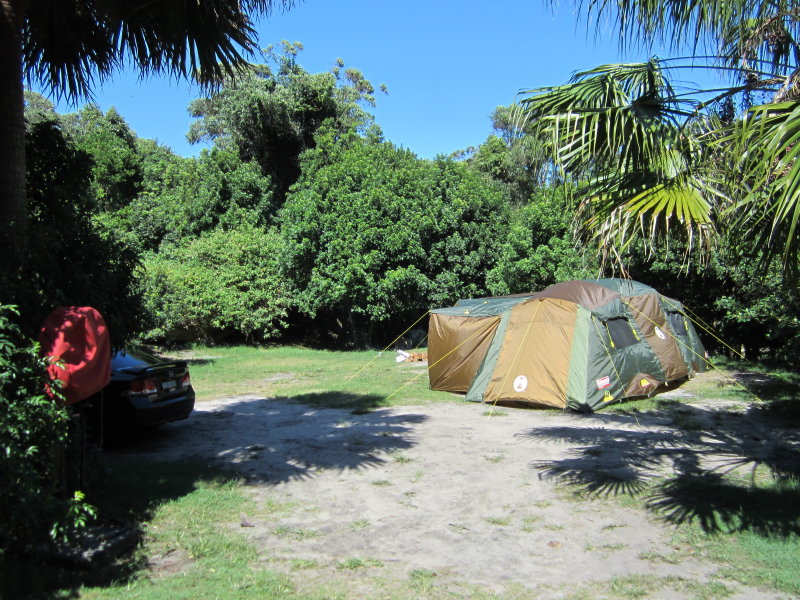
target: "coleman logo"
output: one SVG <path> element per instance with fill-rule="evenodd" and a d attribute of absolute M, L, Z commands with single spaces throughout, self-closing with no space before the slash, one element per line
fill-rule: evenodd
<path fill-rule="evenodd" d="M 650 383 L 647 379 L 641 379 L 640 382 L 640 386 L 643 387 L 647 387 L 651 384 Z"/>
<path fill-rule="evenodd" d="M 521 392 L 525 391 L 528 385 L 528 380 L 524 375 L 520 375 L 516 377 L 513 383 L 513 388 L 515 392 Z"/>
<path fill-rule="evenodd" d="M 596 379 L 596 383 L 597 389 L 602 389 L 606 388 L 610 386 L 610 377 L 606 376 L 597 380 Z"/>
<path fill-rule="evenodd" d="M 660 339 L 665 340 L 666 338 L 666 336 L 662 330 L 657 326 L 655 328 L 655 333 Z"/>

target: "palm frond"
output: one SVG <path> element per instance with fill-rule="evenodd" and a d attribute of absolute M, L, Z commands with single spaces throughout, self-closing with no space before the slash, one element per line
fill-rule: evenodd
<path fill-rule="evenodd" d="M 737 193 L 741 201 L 726 213 L 742 232 L 757 238 L 769 257 L 781 255 L 785 267 L 795 266 L 800 245 L 800 169 L 800 100 L 753 107 L 746 115 L 732 126 L 727 134 L 718 138 L 714 143 L 726 152 L 731 170 L 739 174 L 737 181 Z"/>
<path fill-rule="evenodd" d="M 595 239 L 604 258 L 620 256 L 637 237 L 651 243 L 676 224 L 692 243 L 698 239 L 700 248 L 709 249 L 714 232 L 712 215 L 714 202 L 722 193 L 710 170 L 706 168 L 697 133 L 704 131 L 694 105 L 677 96 L 656 59 L 642 64 L 606 65 L 576 74 L 570 82 L 562 86 L 532 90 L 520 103 L 529 122 L 528 127 L 546 133 L 556 164 L 575 181 L 582 201 L 577 227 L 582 236 Z"/>
<path fill-rule="evenodd" d="M 121 2 L 117 0 L 59 0 L 58 2 L 32 1 L 25 16 L 23 28 L 23 52 L 27 76 L 57 93 L 75 97 L 88 95 L 96 79 L 102 79 L 129 60 L 145 75 L 152 73 L 169 73 L 181 77 L 195 77 L 202 83 L 216 83 L 247 65 L 247 59 L 257 47 L 256 33 L 250 15 L 269 11 L 279 0 L 208 0 L 187 2 L 183 0 L 145 0 L 138 2 Z M 291 0 L 284 0 L 280 3 L 284 8 L 292 5 Z"/>

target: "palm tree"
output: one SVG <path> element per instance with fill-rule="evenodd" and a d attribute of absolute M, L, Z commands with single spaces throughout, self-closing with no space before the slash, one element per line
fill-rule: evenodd
<path fill-rule="evenodd" d="M 212 85 L 246 64 L 245 56 L 254 50 L 256 37 L 250 15 L 271 11 L 273 0 L 208 0 L 189 2 L 178 0 L 150 0 L 131 2 L 112 0 L 0 0 L 0 155 L 0 248 L 6 260 L 14 260 L 20 265 L 26 251 L 27 215 L 25 188 L 25 165 L 24 80 L 36 80 L 56 94 L 74 98 L 88 96 L 95 82 L 104 80 L 116 69 L 130 63 L 139 68 L 143 74 L 169 73 L 179 77 L 195 77 L 202 83 Z M 291 6 L 291 0 L 281 0 L 284 7 Z"/>
<path fill-rule="evenodd" d="M 609 65 L 577 74 L 570 83 L 559 87 L 530 90 L 521 104 L 527 118 L 549 133 L 557 163 L 581 182 L 584 212 L 578 228 L 598 239 L 604 256 L 618 257 L 636 235 L 650 241 L 677 222 L 690 240 L 701 239 L 696 248 L 707 248 L 717 226 L 726 226 L 753 237 L 755 248 L 769 257 L 782 254 L 784 267 L 794 268 L 800 243 L 800 143 L 800 93 L 796 82 L 800 63 L 800 8 L 795 0 L 695 0 L 691 2 L 620 0 L 611 3 L 591 0 L 583 6 L 593 18 L 612 17 L 619 29 L 621 44 L 667 42 L 677 49 L 689 46 L 696 55 L 684 61 L 666 60 L 634 65 Z M 668 81 L 667 70 L 699 65 L 729 73 L 732 81 L 721 89 L 677 94 Z M 745 105 L 756 91 L 768 96 L 768 103 L 754 106 L 733 122 L 717 119 L 717 109 L 724 100 L 744 96 Z"/>
<path fill-rule="evenodd" d="M 520 102 L 524 118 L 533 123 L 552 150 L 555 160 L 566 176 L 573 178 L 581 201 L 579 215 L 580 228 L 598 242 L 601 256 L 621 266 L 620 256 L 637 237 L 651 243 L 677 219 L 689 236 L 690 248 L 696 237 L 706 249 L 713 233 L 712 204 L 708 197 L 724 195 L 702 158 L 700 137 L 708 125 L 688 103 L 676 94 L 659 61 L 652 60 L 646 63 L 606 65 L 576 74 L 568 84 L 523 92 L 529 95 Z"/>

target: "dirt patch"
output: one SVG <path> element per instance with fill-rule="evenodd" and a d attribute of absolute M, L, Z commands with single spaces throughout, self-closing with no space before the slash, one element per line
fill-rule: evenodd
<path fill-rule="evenodd" d="M 620 491 L 631 491 L 645 480 L 671 472 L 677 461 L 691 455 L 707 466 L 772 450 L 776 441 L 800 448 L 796 430 L 787 430 L 786 437 L 767 435 L 769 424 L 743 423 L 744 415 L 723 413 L 715 407 L 682 407 L 676 412 L 660 416 L 598 414 L 585 416 L 557 412 L 498 408 L 468 403 L 383 409 L 361 414 L 280 402 L 260 397 L 236 397 L 200 403 L 190 420 L 168 426 L 158 435 L 125 451 L 145 458 L 172 459 L 195 457 L 224 463 L 242 474 L 258 506 L 252 515 L 231 515 L 231 525 L 253 541 L 268 568 L 286 572 L 301 589 L 333 586 L 348 598 L 377 597 L 377 582 L 422 579 L 465 598 L 475 589 L 500 592 L 524 588 L 541 598 L 560 598 L 616 577 L 666 578 L 684 583 L 648 597 L 692 598 L 689 587 L 718 579 L 718 566 L 696 558 L 690 548 L 673 545 L 669 510 L 657 514 L 621 500 Z M 779 594 L 750 589 L 724 580 L 736 599 L 782 598 Z M 573 489 L 583 490 L 579 500 L 572 496 Z M 162 571 L 175 567 L 162 561 Z M 680 410 L 690 411 L 681 423 Z"/>

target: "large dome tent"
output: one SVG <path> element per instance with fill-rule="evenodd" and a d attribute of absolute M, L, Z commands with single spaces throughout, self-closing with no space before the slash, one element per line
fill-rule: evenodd
<path fill-rule="evenodd" d="M 494 403 L 544 406 L 589 411 L 626 398 L 650 395 L 663 385 L 687 378 L 706 368 L 705 351 L 680 302 L 663 296 L 649 286 L 628 279 L 569 280 L 552 286 L 540 292 L 510 296 L 461 300 L 454 306 L 431 311 L 428 349 L 430 385 L 432 389 L 466 393 L 466 400 Z"/>

